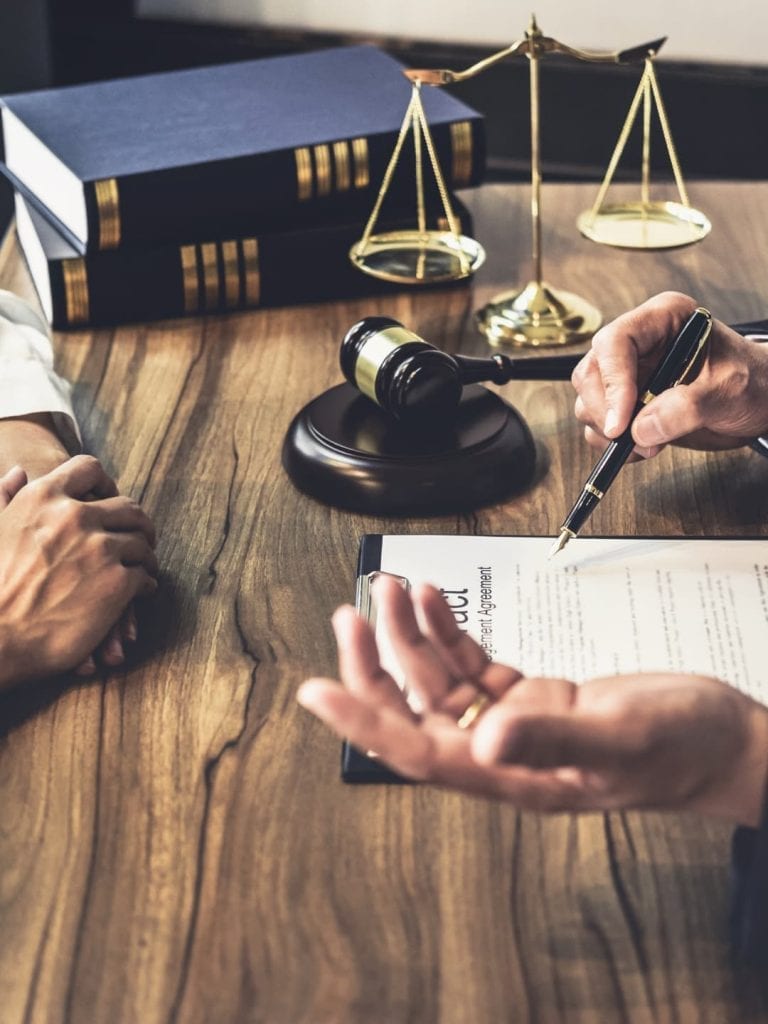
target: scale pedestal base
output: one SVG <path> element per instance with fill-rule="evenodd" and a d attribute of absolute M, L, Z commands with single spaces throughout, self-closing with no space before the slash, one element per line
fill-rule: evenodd
<path fill-rule="evenodd" d="M 456 414 L 450 424 L 399 424 L 346 382 L 321 394 L 298 413 L 287 432 L 282 451 L 283 466 L 298 489 L 327 504 L 373 515 L 438 515 L 465 511 L 504 499 L 529 484 L 535 469 L 535 448 L 528 426 L 517 412 L 494 393 L 479 385 L 466 386 Z"/>
<path fill-rule="evenodd" d="M 499 295 L 476 313 L 476 323 L 492 346 L 537 347 L 563 345 L 581 342 L 592 336 L 603 321 L 600 312 L 583 298 L 568 292 L 554 289 L 544 282 L 531 281 L 519 292 Z"/>

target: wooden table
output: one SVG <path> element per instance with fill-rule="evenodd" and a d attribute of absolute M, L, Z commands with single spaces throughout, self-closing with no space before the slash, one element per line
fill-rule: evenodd
<path fill-rule="evenodd" d="M 502 390 L 527 418 L 537 439 L 541 471 L 534 486 L 511 502 L 464 516 L 405 521 L 370 518 L 324 507 L 296 492 L 280 468 L 280 445 L 290 419 L 303 403 L 338 380 L 337 345 L 351 322 L 384 311 L 451 351 L 484 352 L 471 320 L 474 308 L 528 276 L 528 192 L 497 185 L 470 198 L 488 261 L 472 286 L 390 298 L 126 327 L 58 337 L 59 369 L 76 383 L 75 398 L 88 449 L 99 454 L 123 490 L 139 498 L 157 523 L 164 582 L 160 597 L 144 616 L 140 663 L 123 673 L 69 686 L 55 680 L 4 702 L 0 710 L 0 1018 L 4 1024 L 158 1024 L 168 1022 L 296 1024 L 498 1024 L 502 1022 L 737 1022 L 765 1019 L 768 1001 L 757 980 L 730 969 L 725 946 L 729 829 L 690 817 L 639 813 L 546 818 L 424 787 L 345 787 L 339 780 L 339 743 L 293 701 L 297 684 L 309 673 L 335 670 L 329 613 L 352 595 L 358 536 L 367 531 L 553 534 L 593 460 L 572 417 L 572 391 L 567 383 L 517 383 Z M 713 219 L 713 234 L 700 245 L 663 255 L 598 248 L 576 234 L 574 218 L 592 199 L 592 189 L 567 185 L 544 188 L 545 266 L 550 283 L 590 297 L 610 318 L 665 287 L 686 290 L 727 321 L 768 313 L 768 184 L 693 186 L 692 197 Z M 590 526 L 597 533 L 760 534 L 768 521 L 768 462 L 747 451 L 719 456 L 672 452 L 623 474 Z M 27 296 L 32 290 L 11 238 L 0 252 L 0 283 Z"/>

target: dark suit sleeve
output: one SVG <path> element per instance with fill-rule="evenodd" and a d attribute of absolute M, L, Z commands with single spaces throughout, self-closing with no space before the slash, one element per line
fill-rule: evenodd
<path fill-rule="evenodd" d="M 732 847 L 732 874 L 731 940 L 734 956 L 741 962 L 764 966 L 768 965 L 768 796 L 764 805 L 761 826 L 757 829 L 741 827 L 734 832 Z"/>

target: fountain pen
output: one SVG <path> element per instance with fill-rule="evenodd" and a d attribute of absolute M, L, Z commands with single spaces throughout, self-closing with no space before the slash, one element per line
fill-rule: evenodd
<path fill-rule="evenodd" d="M 636 445 L 631 435 L 634 421 L 641 409 L 662 392 L 695 377 L 705 354 L 705 346 L 711 330 L 712 318 L 708 310 L 700 307 L 694 311 L 677 336 L 671 341 L 636 405 L 626 430 L 608 445 L 586 482 L 579 497 L 564 521 L 559 534 L 549 553 L 550 558 L 562 550 L 571 539 L 575 538 L 608 489 Z"/>

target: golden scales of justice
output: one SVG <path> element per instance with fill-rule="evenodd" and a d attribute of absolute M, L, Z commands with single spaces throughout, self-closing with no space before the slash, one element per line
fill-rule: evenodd
<path fill-rule="evenodd" d="M 420 94 L 422 85 L 440 86 L 469 79 L 510 56 L 523 55 L 528 58 L 530 87 L 532 278 L 522 289 L 497 296 L 476 314 L 477 324 L 492 345 L 545 346 L 579 342 L 594 334 L 603 319 L 595 306 L 576 294 L 551 287 L 544 279 L 542 270 L 539 60 L 545 54 L 560 54 L 591 63 L 627 64 L 643 60 L 643 73 L 593 207 L 578 218 L 580 232 L 602 244 L 641 249 L 683 246 L 703 238 L 711 228 L 708 219 L 689 204 L 652 62 L 664 38 L 614 53 L 595 53 L 579 50 L 542 34 L 533 15 L 523 38 L 462 71 L 417 69 L 404 71 L 412 84 L 411 98 L 375 204 L 360 240 L 350 249 L 350 259 L 360 270 L 377 277 L 405 284 L 428 284 L 463 279 L 478 269 L 486 255 L 475 239 L 462 235 L 436 155 Z M 411 131 L 414 139 L 417 206 L 417 228 L 376 234 L 374 228 L 406 140 Z M 644 105 L 641 195 L 639 202 L 604 207 L 605 197 L 637 116 L 641 100 Z M 650 148 L 651 110 L 654 100 L 680 197 L 679 204 L 650 200 Z M 423 145 L 427 150 L 449 230 L 427 229 L 424 195 Z"/>
<path fill-rule="evenodd" d="M 413 78 L 411 98 L 373 209 L 360 240 L 351 247 L 349 256 L 354 265 L 366 273 L 385 280 L 409 284 L 430 284 L 459 280 L 468 276 L 481 266 L 486 254 L 477 241 L 461 234 L 460 225 L 452 206 L 438 159 L 421 98 L 421 81 Z M 415 159 L 417 218 L 417 228 L 374 234 L 374 229 L 409 132 L 413 135 Z M 448 230 L 428 229 L 424 191 L 423 145 L 427 149 Z M 405 71 L 406 75 L 421 74 Z"/>

